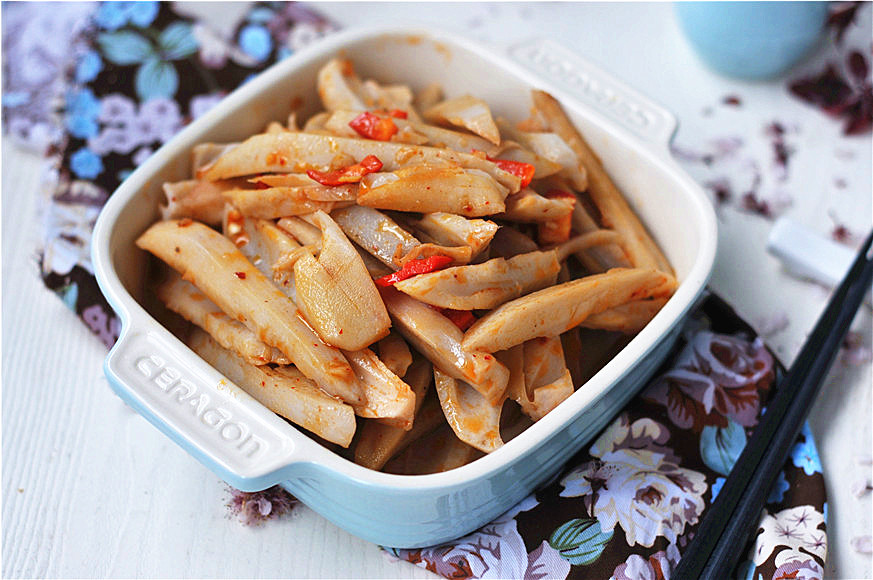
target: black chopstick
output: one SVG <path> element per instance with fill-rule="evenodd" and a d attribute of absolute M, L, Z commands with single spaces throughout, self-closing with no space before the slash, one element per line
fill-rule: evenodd
<path fill-rule="evenodd" d="M 777 476 L 781 470 L 853 319 L 873 280 L 873 232 L 871 232 L 857 255 L 851 268 L 835 292 L 785 377 L 710 509 L 702 521 L 692 541 L 683 554 L 673 576 L 683 580 L 728 578 L 758 523 L 761 511 Z"/>

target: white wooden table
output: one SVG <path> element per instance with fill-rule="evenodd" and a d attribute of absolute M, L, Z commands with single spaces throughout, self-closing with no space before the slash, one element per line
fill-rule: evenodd
<path fill-rule="evenodd" d="M 37 194 L 41 169 L 40 161 L 4 139 L 2 151 L 2 328 L 2 451 L 2 573 L 4 577 L 315 577 L 425 578 L 433 575 L 405 563 L 390 562 L 378 547 L 351 536 L 302 506 L 289 517 L 256 528 L 242 527 L 222 506 L 228 497 L 224 484 L 111 394 L 101 368 L 106 348 L 40 283 L 36 261 Z M 787 183 L 794 204 L 784 213 L 825 234 L 833 227 L 828 211 L 862 236 L 871 225 L 871 135 L 848 140 L 840 136 L 839 125 L 787 96 L 784 81 L 745 83 L 717 77 L 701 66 L 682 37 L 669 4 L 395 4 L 331 3 L 316 6 L 343 26 L 397 22 L 437 25 L 501 48 L 529 38 L 549 36 L 675 112 L 681 124 L 675 141 L 681 148 L 701 147 L 726 133 L 747 138 L 746 152 L 769 160 L 762 127 L 777 119 L 799 127 L 790 137 L 795 150 Z M 855 457 L 871 453 L 871 364 L 852 367 L 837 366 L 810 417 L 823 462 L 829 502 L 827 577 L 871 578 L 871 557 L 850 548 L 850 538 L 871 533 L 871 496 L 856 498 L 850 491 L 852 483 L 870 475 L 870 467 L 859 466 Z M 822 308 L 828 293 L 818 286 L 790 277 L 764 249 L 772 221 L 736 210 L 736 204 L 720 209 L 719 254 L 711 286 L 754 325 L 781 311 L 787 313 L 790 324 L 767 340 L 786 363 L 791 361 Z M 871 310 L 865 307 L 852 326 L 871 341 Z M 705 181 L 712 169 L 688 161 L 689 172 Z M 725 95 L 740 95 L 741 107 L 724 107 Z M 833 184 L 839 173 L 847 187 L 836 191 Z M 869 11 L 862 34 L 870 39 Z"/>

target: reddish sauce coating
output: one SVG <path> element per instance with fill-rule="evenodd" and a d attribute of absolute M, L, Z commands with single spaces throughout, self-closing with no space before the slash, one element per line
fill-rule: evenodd
<path fill-rule="evenodd" d="M 366 175 L 381 170 L 383 163 L 374 155 L 367 155 L 360 162 L 334 171 L 326 172 L 322 172 L 314 170 L 306 170 L 309 177 L 323 185 L 330 186 L 335 186 L 350 183 L 357 183 Z"/>

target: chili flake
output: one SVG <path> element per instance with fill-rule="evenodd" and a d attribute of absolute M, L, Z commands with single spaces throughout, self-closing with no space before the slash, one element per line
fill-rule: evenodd
<path fill-rule="evenodd" d="M 332 186 L 359 182 L 363 176 L 380 170 L 384 164 L 374 155 L 368 155 L 358 163 L 334 171 L 326 172 L 322 172 L 314 170 L 306 170 L 309 177 L 323 185 Z"/>

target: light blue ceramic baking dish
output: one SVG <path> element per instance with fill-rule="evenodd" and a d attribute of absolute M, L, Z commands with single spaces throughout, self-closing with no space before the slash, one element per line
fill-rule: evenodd
<path fill-rule="evenodd" d="M 164 146 L 130 176 L 113 195 L 100 216 L 93 236 L 93 260 L 100 287 L 122 320 L 121 337 L 106 359 L 105 370 L 113 389 L 136 410 L 230 485 L 248 491 L 280 484 L 317 512 L 355 535 L 388 547 L 419 547 L 457 538 L 498 516 L 555 474 L 571 455 L 596 434 L 653 373 L 676 339 L 681 321 L 703 291 L 711 270 L 716 250 L 716 219 L 703 191 L 671 160 L 667 146 L 676 124 L 664 110 L 548 40 L 524 43 L 500 55 L 466 40 L 436 31 L 396 29 L 352 30 L 332 36 L 276 65 L 232 94 Z M 675 295 L 640 334 L 593 378 L 556 409 L 497 451 L 461 468 L 427 476 L 399 476 L 367 470 L 327 450 L 266 409 L 198 357 L 147 312 L 142 296 L 147 259 L 133 242 L 157 218 L 162 182 L 187 178 L 190 148 L 200 141 L 236 141 L 261 130 L 269 120 L 285 120 L 291 102 L 299 97 L 310 112 L 319 108 L 315 87 L 316 70 L 328 59 L 340 52 L 353 57 L 361 76 L 418 86 L 438 81 L 450 94 L 470 93 L 486 99 L 502 117 L 521 119 L 528 115 L 530 87 L 542 88 L 556 96 L 602 157 L 604 163 L 674 265 L 681 283 Z"/>

